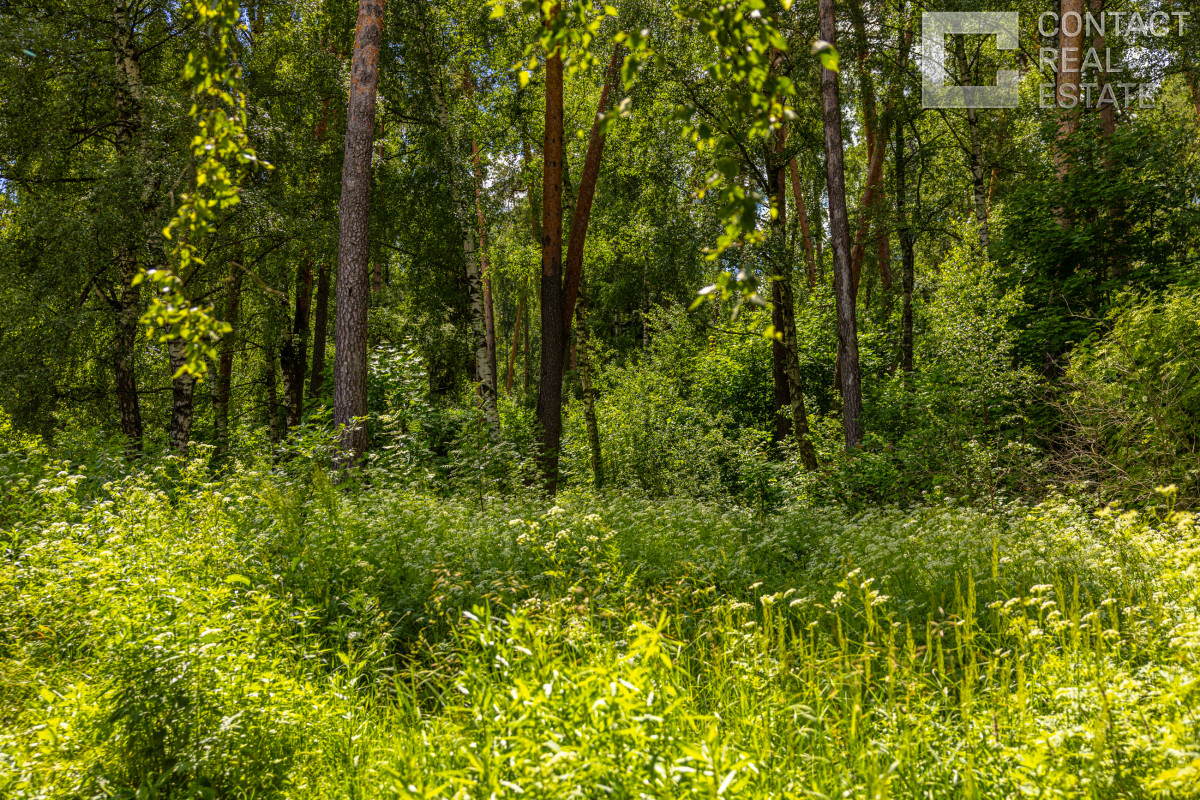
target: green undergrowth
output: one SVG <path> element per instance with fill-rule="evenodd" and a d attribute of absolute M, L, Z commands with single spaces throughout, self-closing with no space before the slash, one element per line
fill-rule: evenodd
<path fill-rule="evenodd" d="M 629 495 L 449 499 L 413 493 L 382 481 L 338 486 L 302 458 L 276 467 L 250 465 L 214 479 L 204 463 L 153 462 L 136 474 L 106 477 L 41 455 L 5 460 L 0 542 L 0 797 L 442 797 L 446 798 L 1195 797 L 1200 783 L 1200 631 L 1196 583 L 1200 536 L 1187 515 L 1099 512 L 1067 499 L 977 507 L 941 499 L 908 509 L 883 508 L 853 516 L 835 509 L 787 507 L 770 516 L 683 500 L 653 501 Z"/>

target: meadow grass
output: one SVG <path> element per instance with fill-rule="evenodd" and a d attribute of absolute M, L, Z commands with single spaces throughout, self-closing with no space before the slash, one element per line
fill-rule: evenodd
<path fill-rule="evenodd" d="M 1196 797 L 1200 792 L 1200 681 L 1196 526 L 1188 515 L 1099 512 L 1069 499 L 976 507 L 941 498 L 910 509 L 884 508 L 853 516 L 836 509 L 786 507 L 770 515 L 683 500 L 651 501 L 628 495 L 456 499 L 418 494 L 377 477 L 371 487 L 335 486 L 319 468 L 254 466 L 214 479 L 203 462 L 169 462 L 109 481 L 71 464 L 48 462 L 11 471 L 0 514 L 0 795 L 7 797 L 800 798 Z"/>

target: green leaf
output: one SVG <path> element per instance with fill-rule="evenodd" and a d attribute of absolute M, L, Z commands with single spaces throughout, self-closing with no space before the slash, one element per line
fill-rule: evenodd
<path fill-rule="evenodd" d="M 835 47 L 829 42 L 819 39 L 814 41 L 812 48 L 812 53 L 818 56 L 823 67 L 832 72 L 837 72 L 839 69 L 839 55 Z"/>
<path fill-rule="evenodd" d="M 740 165 L 740 161 L 735 158 L 717 158 L 714 165 L 717 169 L 726 179 L 731 181 L 736 178 Z"/>
<path fill-rule="evenodd" d="M 248 586 L 252 586 L 252 582 L 245 576 L 238 574 L 232 574 L 227 576 L 225 580 L 226 583 L 239 583 Z"/>

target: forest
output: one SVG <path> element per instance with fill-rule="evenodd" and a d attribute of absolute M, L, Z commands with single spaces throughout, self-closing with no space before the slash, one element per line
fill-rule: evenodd
<path fill-rule="evenodd" d="M 512 800 L 518 798 L 1200 798 L 1200 97 L 1200 4 L 1186 0 L 179 0 L 0 0 L 0 798 Z"/>

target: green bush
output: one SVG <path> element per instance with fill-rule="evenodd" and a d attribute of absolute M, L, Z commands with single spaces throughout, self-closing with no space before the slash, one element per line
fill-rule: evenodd
<path fill-rule="evenodd" d="M 753 406 L 752 397 L 770 397 L 770 346 L 749 322 L 737 335 L 717 342 L 705 333 L 698 318 L 677 307 L 655 310 L 650 320 L 654 332 L 650 347 L 637 362 L 607 368 L 598 382 L 597 414 L 606 479 L 609 486 L 636 490 L 657 498 L 680 495 L 711 498 L 725 496 L 739 497 L 759 507 L 777 501 L 777 478 L 768 462 L 770 437 L 763 423 L 772 424 L 769 406 Z M 563 446 L 564 472 L 576 483 L 588 483 L 589 465 L 581 401 L 569 405 Z"/>
<path fill-rule="evenodd" d="M 826 500 L 851 503 L 859 507 L 881 503 L 919 501 L 923 492 L 938 489 L 959 496 L 996 498 L 1030 488 L 1038 483 L 1037 449 L 1028 442 L 1027 417 L 1039 380 L 1028 368 L 1014 366 L 1013 354 L 1018 335 L 1011 321 L 1024 307 L 1020 290 L 1001 290 L 998 267 L 980 255 L 970 228 L 961 231 L 964 243 L 949 252 L 930 281 L 930 295 L 915 308 L 923 325 L 914 342 L 914 370 L 908 374 L 899 369 L 866 387 L 864 448 L 858 453 L 845 453 L 836 420 L 825 419 L 817 426 L 819 447 L 828 466 L 825 473 L 813 478 L 811 491 Z"/>
<path fill-rule="evenodd" d="M 1068 389 L 1061 404 L 1066 420 L 1062 465 L 1077 479 L 1098 485 L 1102 494 L 1136 503 L 1152 501 L 1155 487 L 1176 484 L 1181 505 L 1194 505 L 1200 498 L 1200 290 L 1176 287 L 1159 298 L 1128 298 L 1112 313 L 1110 331 L 1075 348 L 1066 375 Z"/>

